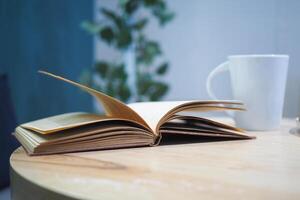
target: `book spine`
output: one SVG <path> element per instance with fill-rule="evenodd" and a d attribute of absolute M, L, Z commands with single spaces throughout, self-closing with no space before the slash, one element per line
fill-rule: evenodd
<path fill-rule="evenodd" d="M 152 144 L 149 145 L 151 146 L 158 146 L 160 144 L 162 137 L 160 133 L 154 140 L 154 143 Z"/>

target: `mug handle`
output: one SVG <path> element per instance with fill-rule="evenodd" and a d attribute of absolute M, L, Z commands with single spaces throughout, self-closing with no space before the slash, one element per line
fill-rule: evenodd
<path fill-rule="evenodd" d="M 209 96 L 214 100 L 219 100 L 214 93 L 212 89 L 212 85 L 211 84 L 214 77 L 219 74 L 224 72 L 229 71 L 229 62 L 227 61 L 219 65 L 212 71 L 210 73 L 207 78 L 206 83 L 206 88 Z M 233 112 L 229 111 L 225 111 L 225 113 L 231 117 L 233 117 Z"/>

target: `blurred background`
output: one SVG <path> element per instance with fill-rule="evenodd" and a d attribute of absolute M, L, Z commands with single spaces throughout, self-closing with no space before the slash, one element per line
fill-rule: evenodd
<path fill-rule="evenodd" d="M 284 109 L 284 116 L 294 118 L 300 113 L 300 41 L 300 0 L 192 0 L 188 1 L 172 0 L 163 1 L 143 0 L 143 5 L 134 1 L 129 5 L 121 4 L 128 1 L 106 0 L 53 0 L 49 1 L 33 0 L 0 0 L 0 101 L 0 132 L 1 168 L 0 185 L 3 189 L 8 186 L 8 173 L 3 166 L 7 166 L 9 153 L 18 145 L 10 135 L 16 124 L 56 114 L 75 111 L 97 111 L 92 98 L 73 87 L 37 74 L 37 70 L 43 69 L 92 86 L 127 102 L 138 100 L 176 100 L 209 99 L 205 86 L 206 78 L 210 71 L 232 54 L 290 54 L 290 61 Z M 225 74 L 216 79 L 213 86 L 220 98 L 231 99 L 229 75 Z M 8 199 L 7 189 L 0 193 L 0 199 Z"/>

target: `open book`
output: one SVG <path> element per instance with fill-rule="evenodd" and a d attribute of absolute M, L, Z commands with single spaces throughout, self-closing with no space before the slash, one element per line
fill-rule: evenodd
<path fill-rule="evenodd" d="M 98 91 L 64 78 L 44 71 L 39 72 L 44 74 L 71 84 L 94 96 L 103 107 L 105 112 L 105 116 L 80 112 L 63 114 L 34 121 L 23 124 L 17 127 L 14 134 L 29 155 L 38 155 L 81 151 L 143 146 L 154 146 L 159 144 L 162 137 L 166 134 L 184 134 L 191 135 L 238 139 L 249 139 L 254 138 L 244 133 L 241 129 L 207 119 L 182 114 L 187 111 L 192 112 L 221 111 L 228 110 L 244 110 L 242 103 L 237 101 L 182 101 L 160 102 L 142 102 L 129 104 L 125 104 L 116 99 Z"/>

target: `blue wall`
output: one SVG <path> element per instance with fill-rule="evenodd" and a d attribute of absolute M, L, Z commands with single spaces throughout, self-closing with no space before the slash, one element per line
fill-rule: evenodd
<path fill-rule="evenodd" d="M 35 0 L 0 0 L 0 73 L 7 73 L 10 81 L 12 99 L 17 114 L 18 122 L 23 122 L 55 114 L 74 111 L 91 111 L 92 107 L 91 98 L 79 90 L 62 82 L 51 79 L 37 73 L 37 69 L 42 69 L 65 76 L 77 81 L 83 68 L 92 67 L 93 50 L 92 37 L 80 28 L 81 21 L 87 19 L 92 19 L 93 15 L 93 1 L 83 0 L 53 0 L 49 1 Z"/>

